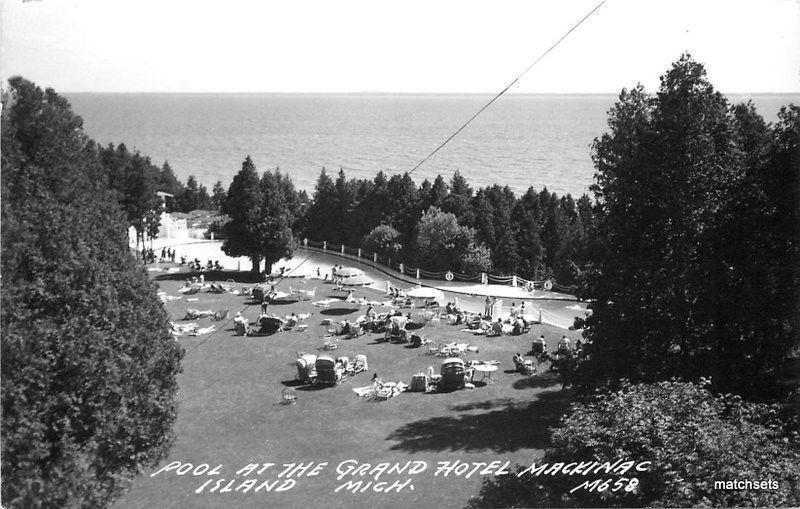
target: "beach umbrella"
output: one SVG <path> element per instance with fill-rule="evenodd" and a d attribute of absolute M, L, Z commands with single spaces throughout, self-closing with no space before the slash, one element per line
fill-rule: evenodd
<path fill-rule="evenodd" d="M 348 278 L 362 275 L 363 271 L 355 268 L 349 267 L 345 267 L 336 270 L 336 276 L 344 278 Z"/>
<path fill-rule="evenodd" d="M 427 299 L 431 299 L 439 301 L 445 301 L 445 296 L 442 291 L 435 288 L 425 287 L 418 287 L 407 291 L 405 291 L 406 296 L 412 298 Z"/>
<path fill-rule="evenodd" d="M 345 286 L 361 286 L 373 284 L 373 280 L 365 275 L 361 274 L 357 275 L 343 279 L 341 284 Z"/>

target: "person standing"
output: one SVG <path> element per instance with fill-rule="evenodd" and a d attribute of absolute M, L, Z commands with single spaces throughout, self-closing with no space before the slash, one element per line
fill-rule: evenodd
<path fill-rule="evenodd" d="M 491 320 L 492 318 L 492 302 L 489 296 L 487 294 L 485 301 L 485 310 L 484 315 L 487 320 Z"/>
<path fill-rule="evenodd" d="M 269 294 L 265 292 L 262 297 L 261 306 L 261 311 L 262 315 L 264 315 L 268 313 L 269 298 Z"/>
<path fill-rule="evenodd" d="M 558 344 L 558 351 L 564 353 L 571 353 L 571 342 L 569 338 L 565 335 L 561 338 L 561 339 Z"/>

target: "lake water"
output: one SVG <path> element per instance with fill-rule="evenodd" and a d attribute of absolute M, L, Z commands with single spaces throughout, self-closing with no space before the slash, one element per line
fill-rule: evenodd
<path fill-rule="evenodd" d="M 259 171 L 278 167 L 290 175 L 298 188 L 311 191 L 322 166 L 334 173 L 343 167 L 348 177 L 373 178 L 379 169 L 391 175 L 411 169 L 492 97 L 485 95 L 393 95 L 371 94 L 335 95 L 309 94 L 97 94 L 66 94 L 76 112 L 83 117 L 86 132 L 100 143 L 122 143 L 149 156 L 159 167 L 166 159 L 182 182 L 191 174 L 209 188 L 219 179 L 227 187 L 247 154 L 251 155 Z M 458 168 L 474 188 L 494 184 L 509 185 L 518 195 L 531 186 L 576 195 L 586 192 L 594 177 L 590 149 L 593 140 L 607 130 L 607 112 L 616 100 L 616 95 L 511 95 L 500 98 L 412 176 L 418 183 L 439 173 L 448 178 Z M 773 121 L 780 106 L 800 100 L 800 95 L 756 95 L 751 97 L 765 119 Z M 731 96 L 737 102 L 751 98 L 746 96 Z"/>

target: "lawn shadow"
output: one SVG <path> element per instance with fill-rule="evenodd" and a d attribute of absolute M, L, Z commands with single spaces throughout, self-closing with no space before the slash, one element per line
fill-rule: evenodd
<path fill-rule="evenodd" d="M 332 309 L 323 309 L 320 314 L 328 316 L 340 316 L 353 313 L 359 310 L 356 309 L 342 308 L 334 308 Z"/>
<path fill-rule="evenodd" d="M 536 400 L 529 402 L 512 403 L 499 401 L 482 402 L 462 407 L 467 410 L 480 409 L 484 406 L 492 410 L 481 414 L 468 413 L 452 416 L 437 417 L 408 423 L 393 431 L 386 439 L 396 442 L 390 449 L 407 452 L 436 451 L 478 451 L 487 450 L 499 453 L 513 452 L 524 448 L 543 449 L 549 445 L 549 427 L 556 425 L 561 417 L 568 409 L 571 398 L 570 391 L 552 391 L 539 394 Z"/>
<path fill-rule="evenodd" d="M 332 387 L 333 386 L 328 385 L 318 384 L 312 384 L 308 385 L 300 385 L 296 387 L 298 391 L 317 391 L 325 389 Z"/>
<path fill-rule="evenodd" d="M 468 403 L 457 405 L 452 405 L 448 407 L 450 410 L 458 412 L 465 412 L 473 410 L 487 410 L 501 406 L 506 406 L 514 403 L 510 398 L 499 398 L 497 399 L 489 400 L 481 402 Z"/>
<path fill-rule="evenodd" d="M 528 377 L 523 377 L 514 381 L 512 387 L 515 389 L 520 390 L 538 388 L 549 388 L 560 383 L 559 377 L 555 374 L 551 373 L 546 373 L 542 374 L 539 374 Z"/>

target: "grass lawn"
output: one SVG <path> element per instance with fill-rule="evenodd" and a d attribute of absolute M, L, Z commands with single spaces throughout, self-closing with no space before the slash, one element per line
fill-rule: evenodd
<path fill-rule="evenodd" d="M 284 332 L 262 337 L 235 337 L 232 323 L 195 320 L 202 327 L 215 323 L 219 331 L 212 335 L 177 338 L 187 351 L 179 379 L 177 441 L 162 466 L 175 462 L 221 465 L 218 476 L 201 475 L 146 472 L 135 480 L 131 490 L 117 502 L 117 507 L 362 507 L 406 507 L 425 504 L 435 507 L 463 507 L 480 489 L 481 476 L 434 476 L 439 461 L 530 463 L 540 456 L 548 440 L 547 429 L 565 412 L 569 395 L 552 375 L 540 375 L 531 380 L 513 372 L 512 354 L 528 352 L 532 339 L 544 333 L 552 350 L 564 331 L 550 326 L 535 326 L 530 334 L 489 338 L 459 331 L 461 327 L 440 323 L 415 331 L 429 340 L 467 342 L 479 349 L 478 353 L 468 352 L 464 358 L 502 361 L 493 383 L 477 384 L 476 389 L 432 394 L 406 392 L 383 402 L 358 397 L 351 389 L 369 385 L 373 372 L 383 380 L 410 383 L 411 376 L 432 366 L 437 373 L 442 359 L 428 355 L 426 349 L 382 342 L 382 334 L 368 334 L 357 339 L 342 339 L 333 356 L 367 354 L 369 371 L 350 378 L 336 387 L 323 388 L 295 385 L 297 351 L 319 354 L 327 327 L 320 324 L 323 318 L 354 319 L 365 311 L 342 301 L 325 310 L 304 302 L 269 306 L 276 315 L 313 312 L 306 332 Z M 237 470 L 250 463 L 275 463 L 261 475 L 251 475 L 261 482 L 277 479 L 284 463 L 328 462 L 316 476 L 297 478 L 294 487 L 282 492 L 209 492 L 214 482 L 198 495 L 194 491 L 211 478 L 231 480 Z M 378 481 L 412 481 L 399 492 L 377 493 L 370 488 L 361 494 L 334 490 L 348 480 L 372 480 L 371 476 L 337 478 L 336 467 L 346 459 L 364 463 L 427 461 L 427 470 L 417 475 L 384 474 Z M 187 308 L 240 311 L 253 322 L 260 313 L 259 305 L 248 305 L 250 298 L 229 294 L 201 293 L 164 305 L 174 321 L 181 321 Z M 283 281 L 277 289 L 318 285 L 316 300 L 339 296 L 329 285 L 294 280 Z M 171 275 L 158 281 L 162 291 L 174 296 L 185 275 Z M 297 404 L 280 405 L 282 388 L 296 387 Z M 383 301 L 383 295 L 363 288 L 355 295 Z M 245 275 L 228 273 L 215 278 L 221 280 Z M 579 334 L 569 331 L 574 344 Z"/>

